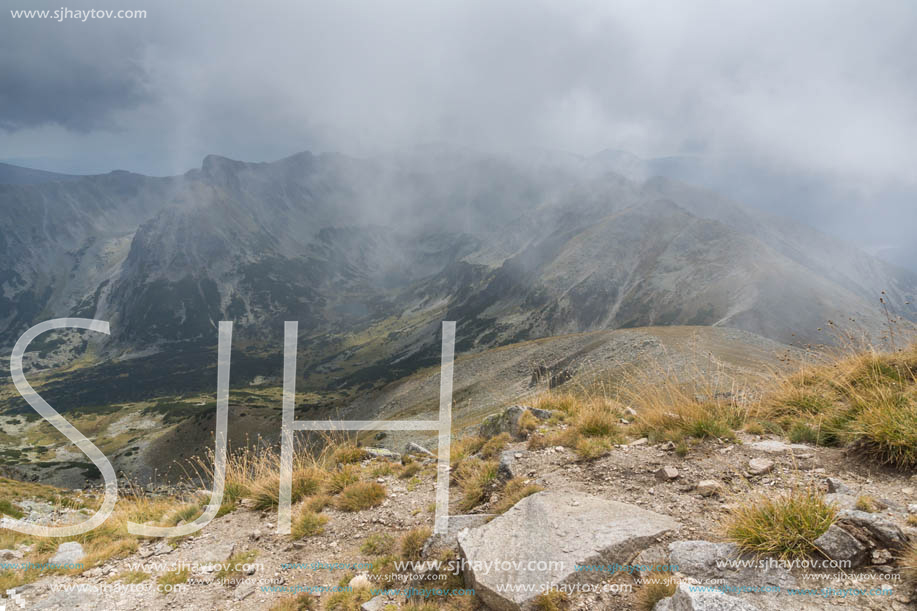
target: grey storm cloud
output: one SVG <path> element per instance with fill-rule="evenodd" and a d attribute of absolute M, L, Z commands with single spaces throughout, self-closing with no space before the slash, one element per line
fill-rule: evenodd
<path fill-rule="evenodd" d="M 42 22 L 38 20 L 12 20 L 8 11 L 2 17 L 2 35 L 0 39 L 0 128 L 9 132 L 48 125 L 58 125 L 78 133 L 85 133 L 95 129 L 113 129 L 112 112 L 131 109 L 151 100 L 155 93 L 147 89 L 141 55 L 142 47 L 129 32 L 117 32 L 107 24 Z M 23 8 L 35 8 L 32 3 L 23 3 Z"/>
<path fill-rule="evenodd" d="M 609 2 L 605 0 L 394 0 L 390 2 L 307 0 L 196 2 L 134 0 L 129 7 L 149 12 L 145 20 L 27 21 L 0 14 L 0 158 L 52 169 L 89 172 L 118 167 L 153 174 L 175 174 L 196 166 L 208 152 L 248 160 L 271 160 L 306 149 L 370 154 L 437 140 L 486 150 L 557 149 L 586 155 L 608 148 L 623 149 L 643 157 L 696 156 L 713 183 L 736 186 L 738 196 L 773 200 L 773 208 L 843 233 L 858 230 L 863 217 L 884 219 L 871 230 L 869 242 L 881 245 L 884 232 L 901 233 L 898 211 L 913 222 L 917 179 L 917 5 L 907 0 L 871 3 L 836 0 L 756 2 Z M 45 0 L 7 0 L 18 8 L 60 8 Z M 742 178 L 746 170 L 777 185 L 767 192 Z M 738 160 L 740 171 L 720 172 L 720 160 Z M 810 207 L 800 206 L 793 196 L 814 191 Z"/>

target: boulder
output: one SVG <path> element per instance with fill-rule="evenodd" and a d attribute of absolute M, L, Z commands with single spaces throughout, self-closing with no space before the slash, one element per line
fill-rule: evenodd
<path fill-rule="evenodd" d="M 896 524 L 880 515 L 851 509 L 842 509 L 837 516 L 837 523 L 862 541 L 865 535 L 875 546 L 899 549 L 904 548 L 908 542 L 908 537 Z"/>
<path fill-rule="evenodd" d="M 49 563 L 58 564 L 70 564 L 79 563 L 85 555 L 81 543 L 71 541 L 60 544 L 54 556 L 49 559 Z"/>
<path fill-rule="evenodd" d="M 693 541 L 677 541 L 669 544 L 669 564 L 678 567 L 678 572 L 686 576 L 708 583 L 720 583 L 730 586 L 740 587 L 749 586 L 777 586 L 781 588 L 795 587 L 797 581 L 788 570 L 773 563 L 756 563 L 754 555 L 744 553 L 733 543 L 716 543 L 695 540 Z M 705 581 L 713 579 L 719 581 Z"/>
<path fill-rule="evenodd" d="M 519 427 L 519 420 L 526 409 L 540 420 L 547 420 L 553 415 L 550 411 L 519 405 L 514 405 L 509 407 L 497 414 L 493 414 L 485 418 L 480 425 L 479 435 L 488 439 L 499 435 L 505 432 L 517 439 L 521 439 L 525 436 Z"/>
<path fill-rule="evenodd" d="M 681 526 L 674 519 L 628 504 L 576 493 L 545 491 L 526 497 L 504 514 L 480 527 L 459 533 L 457 540 L 465 563 L 465 581 L 489 608 L 500 611 L 530 608 L 541 589 L 568 583 L 598 580 L 608 575 L 600 571 L 576 571 L 576 565 L 625 564 L 639 552 L 653 544 L 657 538 Z"/>
<path fill-rule="evenodd" d="M 836 561 L 849 561 L 851 569 L 859 566 L 867 558 L 867 549 L 854 536 L 836 525 L 831 525 L 828 530 L 814 541 L 816 548 L 826 555 L 828 559 Z"/>
<path fill-rule="evenodd" d="M 678 586 L 674 595 L 661 600 L 653 607 L 653 611 L 758 611 L 757 607 L 743 600 L 716 590 L 699 590 L 705 586 L 692 586 L 681 582 Z"/>

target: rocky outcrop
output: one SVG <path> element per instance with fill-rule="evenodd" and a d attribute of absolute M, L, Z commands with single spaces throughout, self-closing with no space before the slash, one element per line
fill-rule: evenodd
<path fill-rule="evenodd" d="M 653 607 L 653 611 L 758 611 L 757 607 L 741 599 L 714 590 L 700 591 L 701 586 L 692 586 L 683 583 L 678 585 L 674 595 L 660 601 Z"/>
<path fill-rule="evenodd" d="M 577 571 L 577 565 L 625 564 L 636 554 L 655 542 L 660 537 L 680 527 L 674 519 L 632 505 L 576 493 L 542 492 L 525 498 L 506 513 L 483 526 L 460 533 L 458 539 L 461 554 L 466 562 L 465 579 L 485 604 L 496 611 L 530 609 L 540 588 L 595 579 L 602 576 L 603 572 Z"/>
<path fill-rule="evenodd" d="M 486 438 L 491 438 L 505 432 L 510 434 L 514 439 L 521 439 L 525 437 L 525 433 L 521 429 L 519 423 L 520 419 L 525 411 L 528 411 L 540 420 L 548 420 L 552 415 L 551 411 L 519 405 L 514 405 L 509 407 L 497 414 L 493 414 L 485 418 L 482 422 L 479 429 L 479 435 Z"/>

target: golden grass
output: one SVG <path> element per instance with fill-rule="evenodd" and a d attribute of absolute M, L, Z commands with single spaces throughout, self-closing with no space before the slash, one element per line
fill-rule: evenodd
<path fill-rule="evenodd" d="M 283 598 L 270 607 L 268 611 L 314 611 L 318 608 L 319 602 L 314 596 L 308 593 L 304 593 L 296 596 Z"/>
<path fill-rule="evenodd" d="M 491 459 L 497 457 L 510 441 L 511 437 L 509 434 L 504 432 L 486 441 L 479 451 L 480 456 L 485 459 Z"/>
<path fill-rule="evenodd" d="M 900 560 L 900 564 L 902 576 L 914 585 L 917 585 L 917 545 L 913 545 L 907 549 Z"/>
<path fill-rule="evenodd" d="M 363 554 L 371 556 L 382 556 L 391 555 L 395 549 L 395 540 L 393 536 L 387 533 L 373 533 L 366 538 L 360 548 Z"/>
<path fill-rule="evenodd" d="M 551 590 L 537 596 L 533 602 L 533 608 L 537 611 L 565 611 L 570 608 L 570 603 L 568 595 L 565 592 L 557 590 Z"/>
<path fill-rule="evenodd" d="M 166 572 L 158 578 L 157 583 L 163 586 L 173 586 L 186 583 L 190 576 L 190 569 L 186 568 L 181 569 L 177 569 Z M 167 594 L 172 591 L 169 587 L 161 591 Z"/>
<path fill-rule="evenodd" d="M 501 500 L 493 507 L 493 512 L 499 514 L 504 513 L 525 497 L 543 490 L 545 488 L 530 482 L 528 484 L 524 478 L 518 477 L 507 482 L 503 490 Z"/>
<path fill-rule="evenodd" d="M 431 535 L 433 531 L 428 527 L 424 526 L 410 530 L 401 537 L 399 545 L 399 550 L 401 558 L 405 560 L 420 560 L 424 544 Z"/>
<path fill-rule="evenodd" d="M 295 503 L 307 496 L 314 495 L 321 487 L 327 475 L 324 471 L 315 467 L 301 467 L 294 470 L 292 476 L 291 503 Z M 280 481 L 279 472 L 270 474 L 255 481 L 251 486 L 252 495 L 257 509 L 269 509 L 278 505 Z"/>
<path fill-rule="evenodd" d="M 312 511 L 307 508 L 303 508 L 293 521 L 291 528 L 291 536 L 295 539 L 301 539 L 310 536 L 314 536 L 324 532 L 324 525 L 329 521 L 328 517 Z"/>
<path fill-rule="evenodd" d="M 348 464 L 360 462 L 366 458 L 367 454 L 365 450 L 353 444 L 347 443 L 334 449 L 331 456 L 332 463 L 341 464 Z"/>
<path fill-rule="evenodd" d="M 416 462 L 411 462 L 403 466 L 398 476 L 401 479 L 410 479 L 419 472 L 420 472 L 422 468 L 421 465 Z"/>
<path fill-rule="evenodd" d="M 846 445 L 877 462 L 903 469 L 917 468 L 917 342 L 903 351 L 892 353 L 867 350 L 824 364 L 808 366 L 782 380 L 777 389 L 763 401 L 760 417 L 765 421 L 774 423 L 795 440 L 827 445 Z"/>
<path fill-rule="evenodd" d="M 726 537 L 748 551 L 786 559 L 804 557 L 815 551 L 814 541 L 826 531 L 836 518 L 837 508 L 827 503 L 821 493 L 811 487 L 798 487 L 777 497 L 763 493 L 754 494 L 732 510 L 725 524 Z"/>
<path fill-rule="evenodd" d="M 453 441 L 450 447 L 450 464 L 454 470 L 462 460 L 479 452 L 487 441 L 485 438 L 478 436 L 467 436 Z"/>
<path fill-rule="evenodd" d="M 489 495 L 490 487 L 497 479 L 498 461 L 494 460 L 486 461 L 472 457 L 460 462 L 455 472 L 455 480 L 463 494 L 457 505 L 463 511 L 467 511 L 484 502 Z"/>
<path fill-rule="evenodd" d="M 875 499 L 869 495 L 860 495 L 856 500 L 854 507 L 857 510 L 872 513 L 878 510 Z"/>
<path fill-rule="evenodd" d="M 673 595 L 677 587 L 676 581 L 670 573 L 651 572 L 644 577 L 641 586 L 637 592 L 636 602 L 637 608 L 641 611 L 652 611 L 658 602 Z"/>
<path fill-rule="evenodd" d="M 325 494 L 335 495 L 338 494 L 348 486 L 355 483 L 359 482 L 361 478 L 361 472 L 358 466 L 350 464 L 342 464 L 339 468 L 328 474 L 324 487 Z"/>
<path fill-rule="evenodd" d="M 108 580 L 111 581 L 120 581 L 126 584 L 134 584 L 141 583 L 150 579 L 151 575 L 145 571 L 139 570 L 134 571 L 127 571 L 120 573 Z"/>
<path fill-rule="evenodd" d="M 342 511 L 354 512 L 364 510 L 381 504 L 387 494 L 385 487 L 375 482 L 359 482 L 346 486 L 334 500 L 335 506 Z"/>
<path fill-rule="evenodd" d="M 258 550 L 248 550 L 232 554 L 222 563 L 223 565 L 216 574 L 216 579 L 229 580 L 241 575 L 241 569 L 242 565 L 251 564 L 258 555 Z"/>

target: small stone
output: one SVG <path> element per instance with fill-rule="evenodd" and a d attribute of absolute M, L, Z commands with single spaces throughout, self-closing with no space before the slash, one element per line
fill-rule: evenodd
<path fill-rule="evenodd" d="M 559 453 L 564 451 L 564 447 L 562 446 L 556 446 L 554 451 Z"/>
<path fill-rule="evenodd" d="M 894 556 L 889 549 L 880 548 L 872 551 L 871 555 L 872 565 L 881 565 L 889 563 L 893 558 Z"/>
<path fill-rule="evenodd" d="M 642 446 L 647 444 L 648 443 L 648 439 L 644 437 L 645 438 L 641 438 L 634 441 L 629 444 L 631 446 Z"/>
<path fill-rule="evenodd" d="M 906 487 L 901 489 L 902 494 L 907 495 L 905 496 L 910 496 L 914 495 L 915 489 L 911 487 Z"/>
<path fill-rule="evenodd" d="M 675 451 L 676 447 L 675 443 L 671 441 L 668 441 L 664 444 L 662 444 L 661 449 L 668 452 L 671 451 Z"/>
<path fill-rule="evenodd" d="M 719 493 L 721 489 L 721 484 L 714 480 L 701 480 L 696 486 L 696 491 L 702 496 L 707 497 L 715 495 Z"/>
<path fill-rule="evenodd" d="M 679 473 L 677 469 L 673 466 L 664 466 L 655 472 L 655 476 L 657 480 L 664 481 L 671 481 L 676 479 L 679 477 Z"/>
<path fill-rule="evenodd" d="M 770 460 L 761 458 L 754 458 L 749 461 L 748 468 L 749 473 L 753 475 L 762 475 L 768 473 L 774 469 L 774 462 Z"/>
<path fill-rule="evenodd" d="M 372 583 L 365 574 L 358 574 L 350 580 L 348 586 L 354 589 L 369 588 L 372 586 Z"/>

